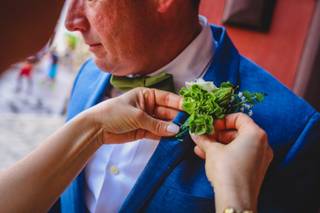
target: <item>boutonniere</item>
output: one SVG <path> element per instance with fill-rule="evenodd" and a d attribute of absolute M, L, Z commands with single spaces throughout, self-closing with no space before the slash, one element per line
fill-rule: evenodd
<path fill-rule="evenodd" d="M 186 133 L 190 131 L 193 134 L 199 135 L 208 134 L 214 134 L 213 124 L 216 119 L 222 119 L 228 114 L 238 112 L 242 112 L 252 116 L 253 114 L 252 108 L 258 103 L 262 102 L 264 100 L 265 94 L 258 92 L 238 91 L 238 88 L 229 82 L 223 82 L 220 87 L 216 87 L 213 82 L 205 81 L 201 78 L 191 82 L 186 82 L 186 86 L 179 91 L 180 95 L 183 96 L 183 108 L 190 116 L 182 126 L 176 137 L 181 140 Z"/>

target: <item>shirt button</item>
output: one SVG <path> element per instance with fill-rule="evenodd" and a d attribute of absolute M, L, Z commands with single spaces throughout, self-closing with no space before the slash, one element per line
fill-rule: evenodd
<path fill-rule="evenodd" d="M 118 175 L 120 172 L 119 168 L 115 166 L 111 166 L 110 169 L 110 173 L 114 175 Z"/>

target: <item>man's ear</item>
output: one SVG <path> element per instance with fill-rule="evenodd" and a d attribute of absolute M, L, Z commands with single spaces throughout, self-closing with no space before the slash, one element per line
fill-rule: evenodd
<path fill-rule="evenodd" d="M 175 1 L 176 0 L 156 0 L 157 2 L 157 11 L 160 13 L 164 13 L 168 11 L 168 9 L 172 6 Z"/>

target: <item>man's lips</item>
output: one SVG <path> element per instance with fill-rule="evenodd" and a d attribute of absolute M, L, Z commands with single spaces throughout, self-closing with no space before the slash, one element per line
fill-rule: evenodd
<path fill-rule="evenodd" d="M 90 48 L 88 49 L 93 52 L 94 52 L 101 48 L 102 46 L 102 44 L 100 43 L 90 43 L 92 44 L 88 44 Z"/>
<path fill-rule="evenodd" d="M 101 43 L 92 43 L 87 45 L 89 45 L 91 47 L 101 46 Z"/>

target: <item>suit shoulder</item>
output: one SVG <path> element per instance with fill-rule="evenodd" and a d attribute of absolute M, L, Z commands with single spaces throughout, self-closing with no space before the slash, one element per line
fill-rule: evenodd
<path fill-rule="evenodd" d="M 263 68 L 248 59 L 244 57 L 241 57 L 240 64 L 240 86 L 242 86 L 242 89 L 253 89 L 257 91 L 265 92 L 267 94 L 267 98 L 281 98 L 275 101 L 279 104 L 291 105 L 289 107 L 302 107 L 306 111 L 312 113 L 312 114 L 316 112 L 314 108 L 308 103 L 303 99 L 295 94 L 287 87 L 278 80 Z"/>
<path fill-rule="evenodd" d="M 257 123 L 267 131 L 271 141 L 271 143 L 285 143 L 289 141 L 295 141 L 299 135 L 307 125 L 312 117 L 316 114 L 318 114 L 314 108 L 304 100 L 293 93 L 291 90 L 281 83 L 269 73 L 259 66 L 245 57 L 241 57 L 240 62 L 240 90 L 247 90 L 253 92 L 263 92 L 267 95 L 263 103 L 257 105 L 254 109 L 254 115 L 253 117 Z"/>
<path fill-rule="evenodd" d="M 78 75 L 78 76 L 80 79 L 85 78 L 94 78 L 99 75 L 100 75 L 102 71 L 98 68 L 92 59 L 88 59 L 85 63 L 82 64 L 79 70 Z M 75 83 L 77 83 L 76 81 Z"/>

